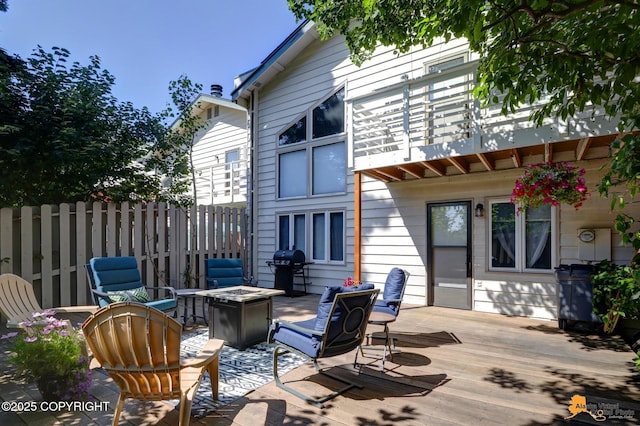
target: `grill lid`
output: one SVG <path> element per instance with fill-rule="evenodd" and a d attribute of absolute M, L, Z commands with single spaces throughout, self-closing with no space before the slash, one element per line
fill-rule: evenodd
<path fill-rule="evenodd" d="M 273 261 L 274 265 L 278 266 L 301 267 L 305 264 L 306 258 L 304 252 L 296 249 L 297 250 L 279 250 L 274 253 L 273 257 Z"/>

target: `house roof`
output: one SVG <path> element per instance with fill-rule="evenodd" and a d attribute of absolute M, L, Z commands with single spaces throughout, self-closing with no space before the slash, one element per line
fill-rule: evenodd
<path fill-rule="evenodd" d="M 197 115 L 212 105 L 218 105 L 222 107 L 248 113 L 246 108 L 232 101 L 216 96 L 208 94 L 199 94 L 190 105 L 191 112 L 195 115 Z M 173 129 L 179 124 L 181 116 L 180 116 L 171 124 L 170 128 Z"/>
<path fill-rule="evenodd" d="M 252 91 L 259 88 L 270 80 L 281 71 L 301 52 L 314 40 L 318 39 L 319 35 L 316 30 L 316 25 L 311 21 L 305 20 L 273 51 L 255 68 L 242 74 L 238 78 L 239 83 L 231 93 L 232 100 L 236 100 L 240 98 L 248 98 Z"/>

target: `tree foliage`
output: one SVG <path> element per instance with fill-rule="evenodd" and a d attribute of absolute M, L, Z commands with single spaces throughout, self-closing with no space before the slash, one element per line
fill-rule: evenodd
<path fill-rule="evenodd" d="M 50 53 L 39 46 L 28 59 L 23 60 L 16 56 L 0 55 L 0 145 L 2 152 L 0 159 L 0 206 L 32 205 L 105 199 L 113 201 L 170 199 L 175 188 L 162 189 L 159 169 L 170 170 L 172 165 L 149 160 L 149 154 L 162 144 L 166 134 L 163 114 L 153 115 L 147 108 L 137 109 L 130 103 L 118 101 L 111 93 L 115 77 L 102 68 L 98 57 L 93 55 L 87 65 L 69 61 L 70 54 L 66 49 L 54 47 Z"/>
<path fill-rule="evenodd" d="M 194 112 L 195 108 L 200 108 L 200 104 L 196 101 L 197 97 L 202 91 L 202 84 L 191 81 L 186 75 L 181 75 L 178 80 L 171 81 L 169 87 L 170 94 L 175 110 L 168 108 L 167 113 L 169 117 L 176 117 L 176 120 L 168 131 L 165 141 L 167 150 L 176 153 L 180 159 L 184 172 L 186 172 L 183 176 L 188 178 L 186 185 L 190 185 L 193 194 L 196 194 L 196 180 L 195 171 L 193 165 L 193 148 L 197 142 L 200 135 L 207 125 L 208 122 Z"/>
<path fill-rule="evenodd" d="M 291 9 L 299 19 L 306 18 L 318 23 L 319 32 L 324 38 L 340 33 L 344 35 L 354 62 L 360 64 L 367 60 L 378 45 L 393 46 L 400 52 L 406 52 L 413 46 L 428 46 L 437 41 L 458 37 L 468 39 L 471 49 L 481 55 L 476 93 L 485 102 L 498 100 L 495 94 L 500 93 L 503 113 L 508 113 L 524 103 L 532 104 L 544 97 L 546 101 L 533 112 L 532 118 L 537 124 L 547 117 L 568 118 L 576 113 L 601 108 L 611 120 L 619 120 L 619 130 L 623 132 L 640 128 L 640 5 L 638 0 L 524 0 L 428 0 L 288 0 Z M 613 156 L 599 190 L 604 195 L 613 195 L 614 205 L 621 207 L 634 198 L 640 184 L 640 136 L 628 133 L 612 146 Z M 638 232 L 626 234 L 630 241 L 638 240 Z M 634 218 L 622 215 L 629 222 Z"/>
<path fill-rule="evenodd" d="M 197 218 L 193 215 L 197 208 L 197 188 L 196 181 L 197 177 L 193 162 L 193 149 L 209 122 L 196 113 L 201 107 L 197 97 L 202 91 L 202 85 L 191 81 L 185 74 L 177 80 L 170 82 L 169 90 L 175 111 L 171 108 L 166 109 L 169 117 L 178 117 L 169 130 L 164 140 L 162 151 L 170 153 L 176 159 L 173 173 L 169 172 L 167 174 L 174 183 L 184 188 L 183 197 L 175 202 L 184 207 L 194 207 L 187 215 L 190 228 L 191 241 L 189 245 L 191 250 L 189 259 L 195 259 L 195 248 L 197 244 Z M 195 285 L 194 264 L 189 260 L 183 273 L 184 284 L 187 289 Z M 188 193 L 189 184 L 192 192 Z"/>

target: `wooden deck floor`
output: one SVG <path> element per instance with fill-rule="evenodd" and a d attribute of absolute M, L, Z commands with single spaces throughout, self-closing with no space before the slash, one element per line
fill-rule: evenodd
<path fill-rule="evenodd" d="M 337 374 L 351 378 L 365 387 L 361 390 L 355 389 L 330 401 L 320 410 L 269 383 L 204 418 L 190 420 L 192 425 L 235 425 L 239 426 L 278 425 L 517 425 L 523 426 L 569 424 L 640 424 L 640 375 L 632 364 L 634 354 L 622 339 L 561 331 L 551 322 L 449 309 L 404 306 L 397 321 L 390 326 L 401 352 L 386 362 L 387 371 L 381 373 L 378 364 L 356 368 L 352 366 L 354 353 L 330 359 L 322 364 Z M 109 401 L 110 409 L 93 411 L 15 413 L 4 410 L 0 413 L 0 425 L 63 424 L 67 425 L 110 424 L 118 390 L 110 378 L 96 373 L 92 393 L 99 401 Z M 177 425 L 178 414 L 174 407 L 165 403 L 141 403 L 133 401 L 126 404 L 120 424 L 153 425 Z M 316 396 L 338 388 L 338 384 L 319 377 L 311 365 L 303 365 L 283 377 L 295 387 Z M 3 371 L 0 377 L 0 400 L 5 401 L 38 401 L 40 396 L 34 386 L 15 382 L 5 361 L 6 355 L 2 355 Z M 314 316 L 319 296 L 311 295 L 297 298 L 275 297 L 275 316 L 301 319 Z M 573 395 L 585 396 L 590 409 L 603 409 L 606 421 L 597 423 L 588 413 L 581 413 L 569 421 L 563 419 L 571 414 L 569 408 Z M 616 415 L 628 416 L 617 420 Z"/>

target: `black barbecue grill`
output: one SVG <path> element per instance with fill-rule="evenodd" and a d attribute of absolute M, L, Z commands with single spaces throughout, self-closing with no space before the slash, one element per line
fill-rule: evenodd
<path fill-rule="evenodd" d="M 294 275 L 302 275 L 304 287 L 306 292 L 306 276 L 304 268 L 307 264 L 305 255 L 303 251 L 295 249 L 296 250 L 279 250 L 274 253 L 273 260 L 266 263 L 269 265 L 275 267 L 275 279 L 274 288 L 284 290 L 287 296 L 293 296 L 293 279 Z"/>

